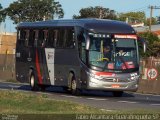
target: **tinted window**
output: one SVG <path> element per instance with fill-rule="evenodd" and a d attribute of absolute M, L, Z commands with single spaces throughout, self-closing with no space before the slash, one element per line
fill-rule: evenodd
<path fill-rule="evenodd" d="M 72 29 L 66 29 L 65 32 L 65 37 L 64 46 L 67 48 L 73 48 L 74 46 L 74 30 Z"/>
<path fill-rule="evenodd" d="M 77 35 L 78 43 L 79 55 L 81 59 L 85 64 L 86 62 L 86 53 L 85 44 L 86 46 L 85 40 L 84 33 L 83 29 L 79 29 L 77 32 L 79 33 Z"/>
<path fill-rule="evenodd" d="M 29 38 L 29 30 L 25 30 L 26 34 L 25 32 L 25 46 L 28 46 Z"/>
<path fill-rule="evenodd" d="M 57 35 L 58 36 L 54 35 L 55 39 L 54 41 L 56 41 L 56 47 L 59 48 L 73 48 L 74 46 L 74 29 L 70 28 L 63 28 L 65 29 L 61 28 L 57 30 L 54 34 L 58 33 L 57 34 Z"/>
<path fill-rule="evenodd" d="M 33 46 L 34 45 L 35 35 L 35 31 L 34 30 L 30 30 L 29 35 L 28 47 L 29 46 Z"/>
<path fill-rule="evenodd" d="M 63 48 L 64 47 L 65 35 L 65 30 L 63 29 L 59 29 L 57 33 L 56 47 L 59 48 Z"/>
<path fill-rule="evenodd" d="M 55 43 L 57 36 L 56 38 L 57 34 L 57 30 L 53 29 L 50 29 L 49 32 L 49 37 L 47 43 L 47 47 L 55 47 Z"/>
<path fill-rule="evenodd" d="M 26 31 L 23 29 L 19 30 L 18 29 L 17 39 L 18 41 L 16 42 L 20 45 L 24 46 L 25 45 Z"/>

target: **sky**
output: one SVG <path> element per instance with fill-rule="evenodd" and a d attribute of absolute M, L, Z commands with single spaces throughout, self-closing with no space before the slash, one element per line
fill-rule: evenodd
<path fill-rule="evenodd" d="M 62 6 L 63 9 L 65 14 L 63 19 L 71 19 L 74 14 L 77 15 L 79 14 L 79 11 L 80 9 L 92 6 L 100 6 L 114 10 L 118 13 L 135 12 L 140 11 L 144 11 L 146 14 L 148 18 L 150 14 L 150 10 L 148 8 L 150 5 L 155 6 L 160 6 L 160 0 L 56 0 L 54 1 L 59 1 Z M 5 31 L 10 32 L 15 32 L 15 25 L 13 25 L 13 22 L 7 18 L 6 22 L 1 25 L 2 27 L 5 23 L 6 24 L 6 28 Z M 9 4 L 13 2 L 18 0 L 0 0 L 0 2 L 3 8 L 5 8 L 9 6 Z M 160 9 L 158 9 L 153 11 L 153 17 L 160 16 Z M 1 26 L 1 31 L 4 30 L 3 26 L 2 28 Z"/>

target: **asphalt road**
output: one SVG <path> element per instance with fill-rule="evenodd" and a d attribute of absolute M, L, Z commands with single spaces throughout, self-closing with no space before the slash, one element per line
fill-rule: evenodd
<path fill-rule="evenodd" d="M 135 93 L 125 92 L 122 97 L 114 97 L 113 98 L 112 93 L 108 92 L 96 91 L 83 91 L 82 95 L 80 96 L 73 96 L 68 93 L 67 93 L 60 87 L 50 87 L 44 92 L 32 92 L 30 86 L 27 84 L 12 83 L 8 83 L 0 82 L 0 87 L 1 91 L 3 89 L 16 90 L 26 92 L 30 92 L 34 94 L 46 94 L 49 98 L 54 99 L 63 100 L 67 100 L 95 107 L 109 111 L 117 110 L 121 110 L 121 109 L 125 110 L 142 109 L 151 110 L 156 109 L 160 110 L 160 95 L 147 95 Z"/>

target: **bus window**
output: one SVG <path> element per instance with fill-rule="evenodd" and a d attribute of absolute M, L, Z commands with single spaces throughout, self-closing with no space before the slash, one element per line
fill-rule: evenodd
<path fill-rule="evenodd" d="M 64 46 L 63 47 L 64 43 L 63 45 L 64 41 L 65 30 L 61 29 L 59 29 L 58 32 L 57 36 L 56 47 L 59 48 L 63 48 Z"/>
<path fill-rule="evenodd" d="M 52 48 L 53 47 L 56 45 L 54 44 L 56 40 L 56 30 L 52 29 L 49 30 L 49 35 L 47 43 L 47 47 L 51 48 L 50 47 Z"/>
<path fill-rule="evenodd" d="M 65 31 L 65 36 L 64 47 L 67 48 L 73 48 L 74 46 L 74 30 L 72 29 L 68 29 L 66 30 Z"/>
<path fill-rule="evenodd" d="M 42 47 L 45 47 L 48 40 L 48 30 L 43 30 L 44 32 L 44 38 L 42 42 Z"/>
<path fill-rule="evenodd" d="M 39 33 L 37 46 L 40 47 L 41 47 L 44 39 L 44 31 L 43 30 L 39 30 Z"/>
<path fill-rule="evenodd" d="M 24 35 L 25 42 L 25 46 L 28 46 L 29 34 L 29 30 L 25 30 L 25 37 Z"/>
<path fill-rule="evenodd" d="M 29 35 L 28 46 L 34 46 L 35 34 L 34 30 L 30 30 Z"/>
<path fill-rule="evenodd" d="M 34 30 L 35 37 L 34 38 L 34 46 L 37 47 L 38 37 L 38 30 Z"/>
<path fill-rule="evenodd" d="M 79 47 L 78 45 L 79 51 L 79 55 L 81 59 L 85 64 L 86 62 L 86 53 L 85 44 L 86 46 L 85 42 L 85 38 L 83 34 L 84 34 L 83 31 L 80 31 L 80 32 L 77 37 L 78 41 L 78 43 Z"/>
<path fill-rule="evenodd" d="M 26 31 L 22 29 L 20 30 L 18 30 L 17 38 L 19 39 L 17 39 L 19 44 L 23 46 L 25 45 L 25 43 Z"/>

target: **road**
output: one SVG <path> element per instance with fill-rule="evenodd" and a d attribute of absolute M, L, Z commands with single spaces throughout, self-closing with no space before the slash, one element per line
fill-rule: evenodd
<path fill-rule="evenodd" d="M 127 110 L 140 109 L 151 110 L 156 109 L 160 110 L 160 95 L 146 95 L 137 93 L 133 93 L 125 92 L 123 96 L 119 98 L 115 97 L 114 98 L 110 92 L 94 91 L 83 91 L 82 95 L 80 96 L 73 96 L 65 92 L 62 88 L 58 87 L 50 87 L 44 92 L 32 92 L 29 85 L 27 84 L 14 83 L 10 83 L 0 82 L 0 87 L 1 91 L 3 89 L 16 90 L 26 92 L 30 92 L 34 94 L 46 94 L 49 98 L 54 99 L 63 100 L 67 100 L 87 105 L 94 107 L 95 107 L 109 111 L 118 110 L 122 110 L 120 109 Z"/>

